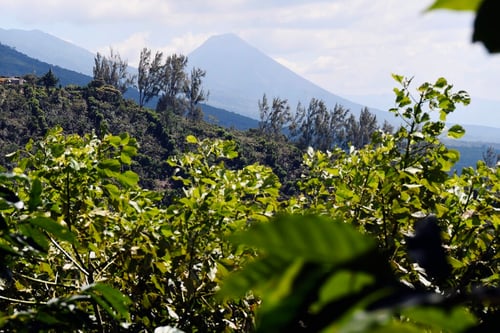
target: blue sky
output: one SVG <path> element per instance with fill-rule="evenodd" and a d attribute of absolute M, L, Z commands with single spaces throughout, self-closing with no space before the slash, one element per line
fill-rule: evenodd
<path fill-rule="evenodd" d="M 238 35 L 262 51 L 301 75 L 335 94 L 352 98 L 369 95 L 390 95 L 395 84 L 390 75 L 394 73 L 415 77 L 414 82 L 433 81 L 444 75 L 458 89 L 468 91 L 475 98 L 499 101 L 500 56 L 489 56 L 480 44 L 471 44 L 473 14 L 443 11 L 423 13 L 433 0 L 333 0 L 327 1 L 285 0 L 214 0 L 210 1 L 194 0 L 188 1 L 166 0 L 49 0 L 43 1 L 13 0 L 0 0 L 0 28 L 39 29 L 74 43 L 91 51 L 108 53 L 110 45 L 133 65 L 137 63 L 140 50 L 145 47 L 170 53 L 177 52 L 187 54 L 212 35 L 231 32 Z M 500 108 L 481 121 L 500 128 Z"/>

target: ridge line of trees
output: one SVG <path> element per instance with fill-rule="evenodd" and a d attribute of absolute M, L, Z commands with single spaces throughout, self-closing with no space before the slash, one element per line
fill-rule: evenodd
<path fill-rule="evenodd" d="M 203 115 L 199 103 L 207 100 L 209 93 L 202 88 L 203 80 L 207 72 L 197 67 L 192 67 L 191 72 L 187 73 L 188 59 L 185 55 L 175 53 L 164 58 L 163 52 L 157 51 L 153 57 L 151 49 L 143 48 L 140 54 L 138 72 L 137 76 L 127 73 L 128 62 L 122 59 L 119 54 L 110 49 L 110 56 L 104 56 L 97 52 L 93 69 L 94 79 L 97 83 L 111 85 L 123 93 L 132 85 L 139 90 L 139 104 L 141 108 L 153 99 L 158 98 L 156 110 L 160 112 L 171 111 L 175 114 L 185 116 L 190 119 L 202 119 Z"/>
<path fill-rule="evenodd" d="M 358 118 L 342 105 L 336 104 L 333 109 L 329 109 L 324 101 L 313 97 L 307 107 L 299 102 L 294 114 L 287 100 L 275 96 L 270 103 L 265 93 L 258 103 L 260 117 L 259 130 L 263 135 L 278 140 L 289 140 L 302 149 L 309 147 L 325 151 L 338 147 L 344 149 L 352 146 L 358 149 L 370 143 L 373 134 L 380 130 L 386 133 L 394 132 L 394 127 L 385 120 L 381 127 L 377 122 L 376 116 L 366 107 L 362 109 Z"/>

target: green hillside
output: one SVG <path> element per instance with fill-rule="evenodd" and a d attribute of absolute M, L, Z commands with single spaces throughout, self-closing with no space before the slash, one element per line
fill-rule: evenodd
<path fill-rule="evenodd" d="M 49 89 L 38 86 L 0 86 L 0 161 L 0 165 L 8 166 L 9 162 L 5 155 L 21 148 L 31 139 L 36 140 L 41 139 L 49 129 L 60 126 L 68 133 L 85 134 L 94 132 L 100 136 L 109 133 L 117 135 L 126 132 L 139 141 L 140 149 L 134 167 L 141 176 L 145 187 L 171 186 L 171 184 L 158 184 L 158 180 L 164 178 L 169 169 L 165 162 L 168 157 L 184 149 L 186 135 L 194 135 L 200 138 L 217 138 L 234 139 L 239 143 L 240 157 L 231 162 L 236 165 L 248 163 L 259 162 L 275 167 L 282 179 L 286 183 L 285 177 L 297 175 L 300 164 L 301 153 L 291 144 L 276 143 L 272 140 L 265 139 L 255 130 L 243 132 L 234 128 L 243 126 L 236 120 L 232 129 L 228 129 L 216 124 L 204 121 L 194 121 L 168 113 L 159 113 L 147 108 L 140 108 L 133 100 L 125 98 L 111 86 L 96 86 L 92 84 L 84 87 L 72 86 Z M 210 117 L 214 117 L 217 113 L 212 113 Z M 291 167 L 296 172 L 289 172 Z"/>

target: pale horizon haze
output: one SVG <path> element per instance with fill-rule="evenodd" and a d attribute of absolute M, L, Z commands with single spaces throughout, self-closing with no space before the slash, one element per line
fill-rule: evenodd
<path fill-rule="evenodd" d="M 456 115 L 454 120 L 500 128 L 500 55 L 489 55 L 481 44 L 471 43 L 474 14 L 467 12 L 443 11 L 425 12 L 433 0 L 371 0 L 337 0 L 323 1 L 291 0 L 252 1 L 248 0 L 179 1 L 167 0 L 96 0 L 74 1 L 52 0 L 48 1 L 0 0 L 0 28 L 29 30 L 38 29 L 91 51 L 108 54 L 110 46 L 133 66 L 137 66 L 140 50 L 144 47 L 170 54 L 174 52 L 188 54 L 213 35 L 233 33 L 298 74 L 331 92 L 360 103 L 379 104 L 371 106 L 382 108 L 391 103 L 392 89 L 397 85 L 391 77 L 391 72 L 414 78 L 415 83 L 432 82 L 443 76 L 458 90 L 465 90 L 471 94 L 473 107 L 475 98 L 494 102 L 495 108 L 475 115 L 469 110 Z"/>

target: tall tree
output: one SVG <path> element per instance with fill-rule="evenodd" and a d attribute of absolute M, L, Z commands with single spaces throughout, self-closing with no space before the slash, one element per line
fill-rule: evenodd
<path fill-rule="evenodd" d="M 203 113 L 199 104 L 199 103 L 207 100 L 209 93 L 204 91 L 202 84 L 202 79 L 206 76 L 206 71 L 199 68 L 194 67 L 191 71 L 189 78 L 185 81 L 183 89 L 185 96 L 187 107 L 187 112 L 186 116 L 192 120 L 201 120 L 203 116 Z"/>
<path fill-rule="evenodd" d="M 488 167 L 495 167 L 500 159 L 500 154 L 498 154 L 493 146 L 489 146 L 486 150 L 482 155 L 483 156 L 483 160 Z"/>
<path fill-rule="evenodd" d="M 347 109 L 341 105 L 336 104 L 333 110 L 330 111 L 330 121 L 329 126 L 330 140 L 329 145 L 327 149 L 330 149 L 336 146 L 340 147 L 345 148 L 346 136 L 346 120 L 349 113 L 349 109 Z"/>
<path fill-rule="evenodd" d="M 137 88 L 139 92 L 139 104 L 141 108 L 150 101 L 154 97 L 158 95 L 161 90 L 161 85 L 163 73 L 163 66 L 162 61 L 163 53 L 158 51 L 157 51 L 153 59 L 151 56 L 151 50 L 145 48 L 141 51 L 138 71 Z"/>
<path fill-rule="evenodd" d="M 296 140 L 300 148 L 306 148 L 314 145 L 315 129 L 315 122 L 314 120 L 321 101 L 317 99 L 313 98 L 310 102 L 307 108 L 299 103 L 296 112 L 294 122 L 295 123 L 294 128 L 296 129 L 292 134 L 298 138 Z"/>
<path fill-rule="evenodd" d="M 100 81 L 106 84 L 112 85 L 123 93 L 134 83 L 134 77 L 127 72 L 128 64 L 127 60 L 122 60 L 119 54 L 114 52 L 112 48 L 110 48 L 110 56 L 108 57 L 104 56 L 98 52 L 94 60 L 94 65 L 93 72 L 94 80 Z"/>
<path fill-rule="evenodd" d="M 187 64 L 188 58 L 183 55 L 174 54 L 167 57 L 164 66 L 162 83 L 161 84 L 163 95 L 158 102 L 157 109 L 159 111 L 170 109 L 176 114 L 182 113 L 184 111 L 182 105 L 183 101 L 179 99 L 179 96 L 183 91 L 187 77 L 185 70 Z"/>
<path fill-rule="evenodd" d="M 262 101 L 258 101 L 260 117 L 259 128 L 264 135 L 271 136 L 275 138 L 284 138 L 283 131 L 286 127 L 290 125 L 292 118 L 290 107 L 286 99 L 281 99 L 277 97 L 273 98 L 272 105 L 268 106 L 267 97 L 264 93 Z"/>
<path fill-rule="evenodd" d="M 358 149 L 363 147 L 370 142 L 373 134 L 378 128 L 377 120 L 375 115 L 370 112 L 366 107 L 362 109 L 358 121 L 353 114 L 348 119 L 346 125 L 346 129 L 347 135 L 346 140 L 353 146 Z"/>
<path fill-rule="evenodd" d="M 59 80 L 54 74 L 51 68 L 50 68 L 48 72 L 43 76 L 40 78 L 39 82 L 48 89 L 51 88 L 55 87 L 59 81 Z"/>
<path fill-rule="evenodd" d="M 307 108 L 303 107 L 299 102 L 295 116 L 292 122 L 290 134 L 301 148 L 311 147 L 322 150 L 328 150 L 336 146 L 343 146 L 345 139 L 345 124 L 347 115 L 349 111 L 340 105 L 336 104 L 333 110 L 328 110 L 324 101 L 314 98 L 310 102 Z"/>

